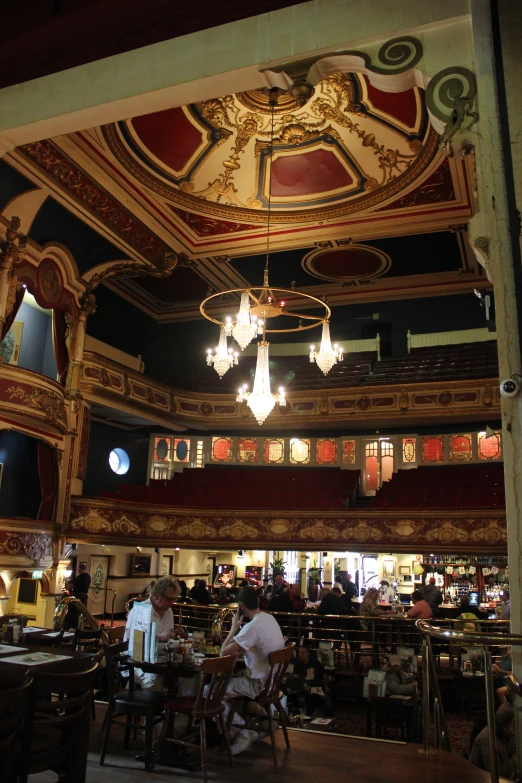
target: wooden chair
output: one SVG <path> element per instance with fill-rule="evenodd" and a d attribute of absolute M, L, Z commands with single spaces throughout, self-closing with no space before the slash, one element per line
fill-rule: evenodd
<path fill-rule="evenodd" d="M 73 651 L 77 651 L 80 648 L 85 651 L 97 652 L 100 646 L 103 629 L 99 628 L 100 629 L 75 629 L 72 644 Z"/>
<path fill-rule="evenodd" d="M 90 668 L 84 671 L 69 673 L 46 672 L 42 670 L 35 672 L 23 733 L 21 749 L 17 763 L 20 783 L 27 783 L 28 775 L 51 769 L 59 773 L 60 777 L 68 781 L 84 779 L 87 760 L 89 725 L 89 711 L 93 682 L 98 666 L 96 661 Z"/>
<path fill-rule="evenodd" d="M 176 698 L 165 703 L 166 715 L 158 742 L 156 757 L 160 756 L 165 742 L 169 742 L 181 745 L 185 747 L 198 747 L 197 743 L 192 740 L 199 734 L 203 783 L 207 783 L 207 755 L 206 732 L 206 719 L 218 718 L 225 745 L 231 766 L 233 766 L 233 760 L 227 726 L 224 717 L 225 706 L 223 700 L 226 690 L 232 674 L 236 656 L 226 656 L 213 659 L 208 659 L 203 662 L 201 669 L 202 676 L 199 691 L 196 698 Z M 168 732 L 172 728 L 174 717 L 177 712 L 188 716 L 187 730 L 185 735 L 179 738 L 168 738 Z M 211 680 L 209 684 L 205 685 L 206 675 L 211 675 Z M 194 720 L 199 720 L 199 727 L 194 728 Z"/>
<path fill-rule="evenodd" d="M 112 645 L 123 641 L 125 632 L 125 625 L 120 625 L 122 626 L 117 626 L 105 628 L 104 629 Z"/>
<path fill-rule="evenodd" d="M 290 748 L 287 726 L 286 714 L 281 703 L 281 683 L 290 662 L 292 661 L 296 644 L 291 644 L 281 650 L 270 653 L 269 658 L 270 668 L 265 687 L 253 702 L 264 708 L 267 714 L 274 762 L 274 766 L 277 767 L 275 736 L 272 711 L 274 706 L 277 710 L 284 735 L 286 747 Z M 234 706 L 234 702 L 244 704 L 241 713 L 245 711 L 250 699 L 246 698 L 231 699 L 231 708 L 228 722 L 228 726 L 234 725 L 232 721 L 235 713 L 240 711 Z M 238 726 L 238 728 L 246 728 L 244 726 Z"/>
<path fill-rule="evenodd" d="M 371 736 L 371 713 L 375 713 L 375 737 L 385 739 L 389 729 L 400 729 L 402 742 L 407 740 L 407 727 L 402 706 L 400 701 L 390 699 L 389 697 L 382 697 L 378 695 L 378 685 L 371 683 L 368 686 L 369 703 L 368 708 L 369 712 L 368 717 L 369 736 Z"/>
<path fill-rule="evenodd" d="M 104 764 L 106 752 L 112 724 L 122 725 L 118 718 L 125 717 L 125 727 L 124 748 L 128 750 L 133 718 L 136 722 L 142 716 L 145 720 L 145 771 L 150 771 L 152 767 L 153 747 L 153 726 L 164 719 L 164 704 L 166 696 L 165 692 L 149 690 L 134 690 L 134 667 L 128 665 L 128 641 L 109 646 L 104 645 L 108 690 L 108 705 L 105 719 L 104 734 L 100 757 L 100 765 Z M 122 674 L 125 670 L 129 672 L 129 690 L 122 690 Z"/>
<path fill-rule="evenodd" d="M 20 666 L 21 670 L 17 676 L 16 672 L 10 672 L 0 683 L 0 757 L 2 761 L 0 768 L 0 783 L 7 783 L 11 780 L 14 773 L 14 754 L 15 744 L 23 725 L 30 688 L 33 678 L 32 674 L 28 674 L 24 668 Z"/>

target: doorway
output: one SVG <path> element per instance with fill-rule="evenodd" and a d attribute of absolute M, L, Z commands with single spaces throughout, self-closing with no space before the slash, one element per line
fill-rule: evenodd
<path fill-rule="evenodd" d="M 382 485 L 383 482 L 391 479 L 394 471 L 395 445 L 395 439 L 391 438 L 375 438 L 364 443 L 364 494 L 368 496 L 375 495 L 377 491 Z"/>

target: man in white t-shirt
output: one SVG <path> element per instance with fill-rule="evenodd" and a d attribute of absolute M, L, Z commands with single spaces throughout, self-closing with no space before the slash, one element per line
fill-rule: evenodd
<path fill-rule="evenodd" d="M 221 648 L 221 655 L 235 655 L 244 654 L 246 669 L 231 679 L 224 700 L 240 697 L 256 698 L 265 686 L 270 667 L 268 655 L 284 647 L 284 639 L 279 625 L 273 616 L 260 611 L 258 595 L 254 588 L 248 587 L 240 590 L 237 597 L 239 608 L 233 618 L 230 631 Z M 232 754 L 239 754 L 258 738 L 258 733 L 243 728 L 235 736 L 232 743 Z M 237 716 L 234 722 L 243 724 L 244 720 L 241 716 Z M 246 618 L 250 621 L 241 627 L 242 621 Z"/>

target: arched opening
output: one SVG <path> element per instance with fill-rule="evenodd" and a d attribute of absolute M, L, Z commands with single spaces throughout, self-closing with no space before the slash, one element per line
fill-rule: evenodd
<path fill-rule="evenodd" d="M 58 471 L 57 450 L 45 441 L 15 430 L 0 430 L 0 463 L 2 467 L 2 478 L 0 486 L 0 517 L 19 517 L 52 521 L 53 517 L 58 486 Z"/>
<path fill-rule="evenodd" d="M 28 624 L 39 625 L 44 624 L 45 610 L 45 595 L 49 589 L 49 580 L 43 575 L 38 578 L 34 578 L 31 572 L 24 570 L 15 573 L 10 583 L 6 601 L 3 601 L 3 610 L 5 615 L 23 615 L 28 617 Z"/>

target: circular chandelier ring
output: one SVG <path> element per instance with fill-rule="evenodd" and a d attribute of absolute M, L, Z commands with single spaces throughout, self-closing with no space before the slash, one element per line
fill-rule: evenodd
<path fill-rule="evenodd" d="M 277 317 L 284 316 L 313 321 L 313 323 L 285 329 L 268 329 L 265 320 L 265 333 L 269 334 L 299 332 L 314 328 L 329 320 L 331 316 L 331 309 L 325 302 L 317 297 L 302 292 L 298 292 L 299 299 L 304 299 L 314 303 L 324 309 L 324 314 L 320 316 L 305 315 L 301 313 L 295 313 L 283 309 L 278 313 Z M 275 292 L 293 297 L 296 297 L 296 291 L 269 286 L 253 286 L 248 288 L 231 289 L 213 294 L 212 294 L 200 303 L 200 311 L 203 317 L 221 327 L 225 325 L 224 321 L 213 318 L 210 314 L 206 312 L 205 307 L 210 301 L 219 297 L 236 293 L 240 294 L 246 292 L 258 308 L 263 302 L 251 292 L 264 292 L 270 295 L 276 300 L 281 297 L 275 297 Z"/>

